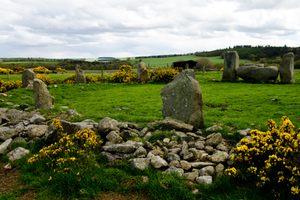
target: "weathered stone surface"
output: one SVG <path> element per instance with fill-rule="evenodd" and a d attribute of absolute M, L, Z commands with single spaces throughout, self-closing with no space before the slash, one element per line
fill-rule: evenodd
<path fill-rule="evenodd" d="M 86 78 L 82 69 L 81 70 L 79 66 L 76 66 L 75 71 L 75 83 L 79 84 L 80 83 L 86 83 Z"/>
<path fill-rule="evenodd" d="M 41 136 L 45 135 L 48 129 L 48 126 L 46 125 L 30 125 L 26 127 L 27 130 L 27 134 L 29 138 L 41 137 Z"/>
<path fill-rule="evenodd" d="M 194 181 L 195 181 L 196 178 L 199 177 L 199 171 L 197 170 L 193 170 L 192 172 L 184 173 L 184 177 L 189 180 Z"/>
<path fill-rule="evenodd" d="M 205 147 L 205 141 L 196 141 L 195 144 L 195 148 L 199 149 L 200 150 L 204 149 Z"/>
<path fill-rule="evenodd" d="M 13 140 L 10 138 L 8 139 L 0 145 L 0 154 L 3 154 L 7 149 L 12 142 Z"/>
<path fill-rule="evenodd" d="M 222 81 L 236 81 L 238 77 L 237 76 L 236 72 L 239 66 L 239 57 L 237 52 L 235 51 L 226 51 L 224 55 L 224 69 L 222 79 Z"/>
<path fill-rule="evenodd" d="M 34 124 L 38 124 L 44 122 L 45 122 L 46 118 L 39 114 L 35 114 L 29 119 L 30 123 Z"/>
<path fill-rule="evenodd" d="M 221 133 L 215 133 L 211 134 L 207 136 L 207 140 L 206 140 L 205 144 L 211 146 L 216 146 L 220 143 L 222 142 L 223 138 Z"/>
<path fill-rule="evenodd" d="M 110 117 L 106 117 L 104 118 L 98 123 L 98 127 L 97 127 L 100 132 L 109 133 L 111 131 L 115 131 L 119 130 L 118 126 L 119 122 L 117 120 L 109 118 Z"/>
<path fill-rule="evenodd" d="M 188 161 L 182 160 L 181 159 L 180 164 L 182 169 L 186 171 L 190 170 L 192 166 Z"/>
<path fill-rule="evenodd" d="M 215 172 L 215 170 L 213 166 L 206 166 L 208 167 L 204 167 L 199 170 L 200 177 L 201 176 L 213 176 Z"/>
<path fill-rule="evenodd" d="M 261 67 L 257 65 L 249 65 L 247 66 L 242 66 L 237 69 L 237 75 L 246 81 L 259 82 L 265 83 L 270 82 L 276 82 L 278 75 L 279 72 L 278 67 L 274 66 Z"/>
<path fill-rule="evenodd" d="M 114 144 L 118 144 L 123 142 L 123 140 L 121 136 L 115 131 L 111 131 L 106 137 L 106 139 L 110 142 Z"/>
<path fill-rule="evenodd" d="M 142 146 L 140 147 L 134 152 L 133 156 L 137 158 L 142 158 L 147 156 L 147 150 L 143 147 Z"/>
<path fill-rule="evenodd" d="M 140 60 L 139 65 L 138 63 L 137 70 L 138 80 L 140 81 L 141 80 L 141 76 L 142 70 L 147 68 L 146 65 L 146 63 Z"/>
<path fill-rule="evenodd" d="M 138 81 L 142 83 L 144 83 L 148 82 L 150 78 L 149 77 L 149 72 L 146 66 L 145 65 L 141 65 L 141 67 L 139 64 L 140 68 L 140 74 L 138 76 Z"/>
<path fill-rule="evenodd" d="M 200 184 L 212 184 L 213 179 L 212 176 L 201 176 L 196 178 L 196 182 Z"/>
<path fill-rule="evenodd" d="M 97 123 L 93 120 L 89 119 L 85 119 L 87 120 L 84 120 L 80 122 L 72 123 L 77 126 L 79 130 L 86 129 L 90 129 L 94 130 L 97 125 Z"/>
<path fill-rule="evenodd" d="M 131 166 L 135 169 L 141 170 L 145 170 L 145 169 L 149 168 L 150 164 L 150 159 L 148 158 L 135 158 L 131 160 Z"/>
<path fill-rule="evenodd" d="M 183 169 L 172 166 L 170 167 L 166 170 L 165 169 L 165 173 L 170 174 L 175 174 L 179 176 L 183 176 L 184 174 L 184 170 Z"/>
<path fill-rule="evenodd" d="M 162 89 L 161 94 L 163 105 L 162 113 L 164 117 L 169 117 L 180 120 L 184 122 L 192 125 L 196 128 L 203 128 L 204 124 L 204 120 L 202 106 L 203 108 L 202 93 L 198 81 L 193 78 L 185 73 L 180 73 L 174 80 L 168 84 Z"/>
<path fill-rule="evenodd" d="M 138 147 L 134 146 L 136 145 L 126 143 L 123 143 L 119 144 L 111 144 L 103 146 L 103 150 L 108 152 L 117 153 L 122 153 L 126 154 L 130 153 L 134 153 Z"/>
<path fill-rule="evenodd" d="M 172 152 L 168 153 L 166 157 L 167 161 L 172 162 L 170 161 L 177 160 L 179 161 L 180 160 L 180 156 L 175 153 L 170 153 Z"/>
<path fill-rule="evenodd" d="M 191 125 L 183 122 L 179 120 L 174 119 L 169 117 L 166 117 L 164 120 L 155 122 L 148 125 L 150 126 L 154 126 L 160 129 L 165 130 L 173 130 L 183 131 L 185 132 L 192 131 L 194 127 Z"/>
<path fill-rule="evenodd" d="M 30 153 L 30 151 L 22 147 L 17 147 L 17 148 L 7 154 L 8 157 L 10 161 L 14 161 L 20 159 L 24 157 L 28 154 Z"/>
<path fill-rule="evenodd" d="M 281 83 L 293 83 L 294 81 L 294 54 L 292 52 L 285 54 L 283 57 L 281 66 L 279 68 L 280 75 L 280 79 Z"/>
<path fill-rule="evenodd" d="M 220 126 L 218 125 L 214 125 L 210 127 L 209 127 L 204 131 L 207 133 L 215 133 L 223 130 L 224 129 Z"/>
<path fill-rule="evenodd" d="M 214 166 L 217 164 L 210 162 L 191 162 L 192 167 L 195 168 L 202 168 L 208 166 Z"/>
<path fill-rule="evenodd" d="M 224 165 L 220 163 L 215 167 L 216 175 L 217 176 L 222 176 L 224 172 L 225 167 L 224 166 Z"/>
<path fill-rule="evenodd" d="M 156 169 L 158 169 L 168 166 L 168 164 L 164 159 L 159 156 L 152 156 L 150 161 L 152 166 Z"/>
<path fill-rule="evenodd" d="M 33 81 L 33 85 L 35 100 L 35 107 L 39 109 L 50 109 L 52 108 L 54 103 L 54 99 L 50 94 L 47 88 L 47 86 L 42 80 L 38 79 L 34 79 Z"/>
<path fill-rule="evenodd" d="M 6 140 L 15 136 L 18 134 L 16 130 L 14 128 L 4 127 L 0 127 L 0 139 L 2 140 Z"/>
<path fill-rule="evenodd" d="M 22 76 L 22 87 L 25 88 L 27 87 L 32 88 L 33 84 L 33 80 L 34 80 L 36 75 L 35 74 L 32 69 L 25 69 Z"/>
<path fill-rule="evenodd" d="M 220 151 L 216 151 L 210 158 L 211 161 L 216 163 L 220 163 L 225 162 L 228 158 L 229 156 L 227 152 Z"/>

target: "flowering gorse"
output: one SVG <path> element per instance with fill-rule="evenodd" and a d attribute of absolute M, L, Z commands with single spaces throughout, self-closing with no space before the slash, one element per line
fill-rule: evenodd
<path fill-rule="evenodd" d="M 272 120 L 268 120 L 268 131 L 265 132 L 257 130 L 252 130 L 249 137 L 242 139 L 234 149 L 234 152 L 231 157 L 234 164 L 226 170 L 227 174 L 231 176 L 239 176 L 251 181 L 251 180 L 255 181 L 257 187 L 271 189 L 277 197 L 289 195 L 293 198 L 300 194 L 300 151 L 299 147 L 300 141 L 300 129 L 295 130 L 293 125 L 289 118 L 284 116 L 282 118 L 279 126 Z"/>
<path fill-rule="evenodd" d="M 137 74 L 135 73 L 130 65 L 121 65 L 119 68 L 119 70 L 113 73 L 111 77 L 111 81 L 113 82 L 120 83 L 129 83 L 135 81 L 137 77 Z"/>
<path fill-rule="evenodd" d="M 0 80 L 0 92 L 4 92 L 14 89 L 20 88 L 22 86 L 22 82 L 18 80 L 16 81 L 6 81 Z"/>
<path fill-rule="evenodd" d="M 58 133 L 58 141 L 48 146 L 41 149 L 38 154 L 34 155 L 27 160 L 29 164 L 43 163 L 46 168 L 53 170 L 54 174 L 58 174 L 65 173 L 70 174 L 76 176 L 83 175 L 88 169 L 88 165 L 93 164 L 94 158 L 93 151 L 100 146 L 102 142 L 94 131 L 87 129 L 80 130 L 73 134 L 67 134 L 63 133 L 63 127 L 61 123 L 58 119 L 54 119 L 52 124 Z M 51 180 L 55 179 L 51 176 Z"/>

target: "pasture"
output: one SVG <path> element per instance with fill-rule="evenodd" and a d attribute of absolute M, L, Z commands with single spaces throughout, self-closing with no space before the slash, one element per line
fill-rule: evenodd
<path fill-rule="evenodd" d="M 203 93 L 205 124 L 207 127 L 215 124 L 222 124 L 235 129 L 233 130 L 249 128 L 263 128 L 268 119 L 279 120 L 281 116 L 289 116 L 294 123 L 300 124 L 300 97 L 298 94 L 300 83 L 300 71 L 296 70 L 296 84 L 258 84 L 246 83 L 241 81 L 234 83 L 219 81 L 222 75 L 221 72 L 217 72 L 197 73 L 197 79 L 199 82 Z M 89 118 L 97 121 L 107 116 L 123 121 L 129 121 L 141 123 L 146 123 L 162 118 L 161 110 L 162 104 L 160 97 L 160 91 L 164 86 L 164 84 L 127 84 L 105 83 L 95 83 L 84 85 L 65 85 L 49 86 L 50 93 L 55 97 L 55 111 L 59 113 L 62 106 L 66 106 L 77 111 L 82 115 L 81 119 Z M 24 89 L 18 89 L 8 92 L 8 97 L 1 97 L 0 106 L 6 106 L 7 101 L 11 105 L 21 104 L 25 103 L 33 107 L 33 96 L 32 91 Z M 50 76 L 54 79 L 63 79 L 71 74 L 59 75 L 55 74 Z M 20 76 L 11 76 L 15 79 L 20 78 Z"/>

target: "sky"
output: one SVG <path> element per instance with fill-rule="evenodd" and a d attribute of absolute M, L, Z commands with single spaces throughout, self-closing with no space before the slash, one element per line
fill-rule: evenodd
<path fill-rule="evenodd" d="M 126 57 L 168 54 L 175 54 L 192 53 L 198 51 L 206 51 L 238 45 L 262 45 L 281 46 L 285 45 L 295 47 L 300 45 L 300 0 L 294 0 L 0 0 L 0 57 L 36 57 L 59 58 L 94 58 L 103 56 Z"/>

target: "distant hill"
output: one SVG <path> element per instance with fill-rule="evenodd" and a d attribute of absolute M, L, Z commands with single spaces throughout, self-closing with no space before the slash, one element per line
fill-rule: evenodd
<path fill-rule="evenodd" d="M 258 46 L 242 45 L 238 45 L 240 46 L 235 46 L 232 48 L 216 49 L 218 50 L 199 52 L 195 52 L 195 55 L 205 57 L 218 56 L 222 56 L 225 51 L 234 50 L 238 52 L 240 58 L 254 61 L 258 61 L 262 59 L 275 59 L 279 57 L 279 58 L 284 54 L 288 52 L 293 52 L 295 55 L 295 60 L 299 60 L 300 58 L 300 47 L 289 47 L 285 46 L 281 47 L 269 46 Z"/>

